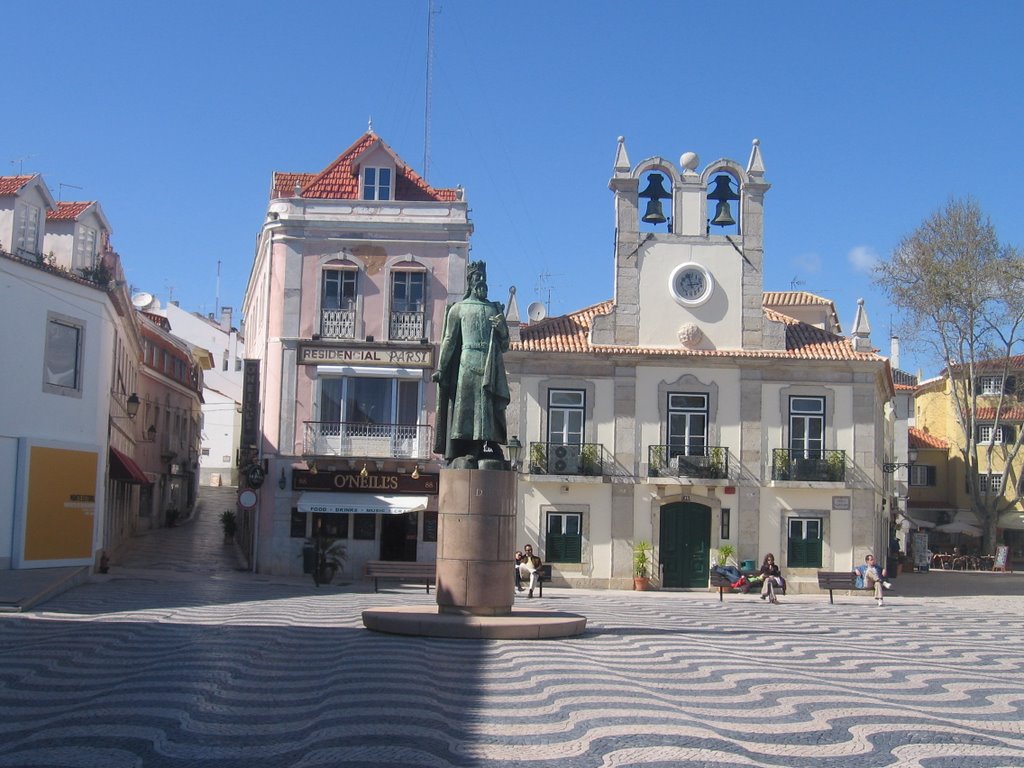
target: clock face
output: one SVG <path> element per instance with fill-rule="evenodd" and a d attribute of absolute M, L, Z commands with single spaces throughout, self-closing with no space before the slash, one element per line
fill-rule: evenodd
<path fill-rule="evenodd" d="M 696 264 L 684 264 L 677 268 L 673 273 L 671 281 L 671 290 L 677 301 L 688 306 L 696 306 L 704 303 L 710 297 L 713 287 L 713 280 L 709 272 L 701 266 Z"/>

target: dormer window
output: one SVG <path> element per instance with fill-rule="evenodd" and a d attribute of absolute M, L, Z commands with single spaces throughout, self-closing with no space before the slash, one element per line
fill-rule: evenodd
<path fill-rule="evenodd" d="M 363 200 L 392 200 L 392 169 L 387 167 L 365 167 L 363 171 Z"/>
<path fill-rule="evenodd" d="M 77 233 L 74 244 L 73 269 L 90 269 L 95 266 L 96 256 L 97 232 L 94 228 L 80 224 L 77 228 Z"/>

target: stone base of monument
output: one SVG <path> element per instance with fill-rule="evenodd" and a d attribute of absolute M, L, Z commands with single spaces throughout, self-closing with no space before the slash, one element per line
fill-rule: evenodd
<path fill-rule="evenodd" d="M 363 612 L 364 627 L 378 631 L 437 637 L 475 637 L 519 639 L 578 635 L 585 630 L 586 618 L 575 614 L 533 610 L 512 612 L 514 575 L 516 473 L 505 470 L 475 469 L 444 469 L 441 473 L 438 504 L 439 516 L 436 581 L 437 608 L 414 606 L 372 609 Z"/>

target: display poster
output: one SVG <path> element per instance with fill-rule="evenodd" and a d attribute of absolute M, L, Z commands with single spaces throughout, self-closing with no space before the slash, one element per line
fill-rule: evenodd
<path fill-rule="evenodd" d="M 87 559 L 92 557 L 93 546 L 98 456 L 96 452 L 37 446 L 30 446 L 28 489 L 24 539 L 24 561 L 54 561 Z"/>
<path fill-rule="evenodd" d="M 919 570 L 928 570 L 930 566 L 930 557 L 928 547 L 928 537 L 926 532 L 914 532 L 911 538 L 911 550 L 913 558 L 914 567 Z"/>
<path fill-rule="evenodd" d="M 993 570 L 1004 571 L 1008 570 L 1008 546 L 1004 545 L 999 545 L 996 548 Z"/>

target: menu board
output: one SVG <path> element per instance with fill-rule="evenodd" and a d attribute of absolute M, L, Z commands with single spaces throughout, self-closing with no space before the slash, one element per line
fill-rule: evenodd
<path fill-rule="evenodd" d="M 928 537 L 926 532 L 916 532 L 912 534 L 911 543 L 911 549 L 913 557 L 914 566 L 919 570 L 928 570 L 930 566 L 930 554 L 928 548 Z"/>
<path fill-rule="evenodd" d="M 1004 545 L 1000 545 L 996 547 L 995 559 L 993 567 L 993 570 L 1005 571 L 1008 570 L 1008 546 Z"/>

